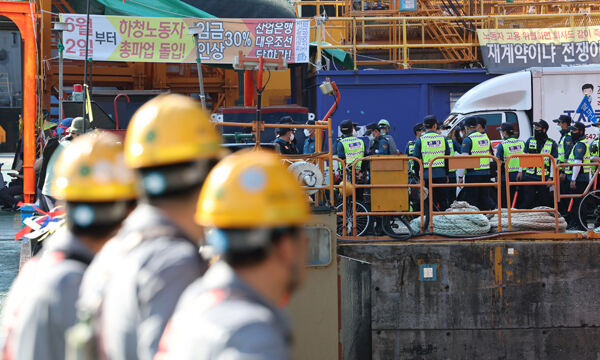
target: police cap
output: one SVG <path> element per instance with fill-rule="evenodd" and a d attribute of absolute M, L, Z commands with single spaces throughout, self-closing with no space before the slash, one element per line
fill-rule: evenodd
<path fill-rule="evenodd" d="M 471 116 L 464 119 L 464 126 L 467 127 L 475 127 L 477 124 L 478 123 L 477 120 L 478 117 L 474 116 Z"/>
<path fill-rule="evenodd" d="M 566 115 L 562 114 L 564 115 L 561 115 L 556 119 L 553 120 L 554 123 L 565 123 L 569 125 L 572 123 L 572 119 L 570 116 Z"/>
<path fill-rule="evenodd" d="M 353 129 L 354 125 L 352 121 L 348 119 L 343 121 L 340 124 L 340 130 L 343 132 L 351 132 Z"/>
<path fill-rule="evenodd" d="M 375 130 L 380 128 L 382 127 L 377 124 L 379 123 L 371 123 L 366 126 L 366 130 L 365 135 L 367 135 L 367 136 L 371 134 L 373 130 Z"/>
<path fill-rule="evenodd" d="M 504 131 L 505 131 L 511 134 L 514 133 L 514 128 L 513 124 L 507 123 L 502 123 L 500 127 L 497 127 L 497 130 Z"/>
<path fill-rule="evenodd" d="M 424 117 L 423 125 L 427 128 L 432 128 L 436 123 L 437 125 L 437 118 L 434 116 L 436 115 L 428 115 Z"/>
<path fill-rule="evenodd" d="M 584 133 L 585 131 L 585 125 L 581 122 L 574 122 L 569 128 L 570 131 L 576 130 L 580 131 Z"/>
<path fill-rule="evenodd" d="M 549 129 L 549 125 L 545 120 L 541 119 L 537 122 L 535 122 L 532 124 L 536 127 L 541 127 L 543 129 Z"/>
<path fill-rule="evenodd" d="M 413 131 L 416 136 L 416 133 L 424 130 L 424 127 L 422 123 L 420 123 L 416 124 L 413 128 Z"/>

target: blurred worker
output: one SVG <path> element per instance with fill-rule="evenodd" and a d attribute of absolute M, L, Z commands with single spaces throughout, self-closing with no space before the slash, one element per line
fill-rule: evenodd
<path fill-rule="evenodd" d="M 367 126 L 365 135 L 367 135 L 370 141 L 369 146 L 368 155 L 390 155 L 390 146 L 385 136 L 382 135 L 381 130 L 381 126 L 376 123 L 372 123 Z"/>
<path fill-rule="evenodd" d="M 464 155 L 480 156 L 489 155 L 491 150 L 489 139 L 486 135 L 478 131 L 477 128 L 482 122 L 478 116 L 472 116 L 465 119 L 465 129 L 467 136 L 463 141 L 461 153 Z M 490 187 L 482 186 L 484 187 L 464 187 L 460 195 L 460 199 L 464 200 L 482 210 L 490 210 L 496 208 L 496 204 L 491 195 L 491 191 Z M 480 167 L 471 169 L 465 169 L 464 183 L 489 183 L 490 179 L 490 159 L 487 157 L 480 157 Z M 460 178 L 463 172 L 462 169 L 457 172 Z"/>
<path fill-rule="evenodd" d="M 66 227 L 61 228 L 51 237 L 45 240 L 46 244 L 42 253 L 32 258 L 22 269 L 10 292 L 4 311 L 0 336 L 0 352 L 4 359 L 26 359 L 37 360 L 50 359 L 65 360 L 65 331 L 77 322 L 75 306 L 83 274 L 94 256 L 117 230 L 123 220 L 135 205 L 135 180 L 133 172 L 126 167 L 123 160 L 123 147 L 116 136 L 106 133 L 94 132 L 74 140 L 61 154 L 56 165 L 53 192 L 58 200 L 64 203 L 66 210 Z"/>
<path fill-rule="evenodd" d="M 542 120 L 533 123 L 534 127 L 534 136 L 528 139 L 525 144 L 525 153 L 530 154 L 548 154 L 555 158 L 558 158 L 558 147 L 555 141 L 549 138 L 547 134 L 549 126 L 546 121 Z M 547 206 L 552 207 L 554 206 L 552 189 L 550 185 L 527 185 L 522 188 L 522 208 L 531 208 L 539 206 Z M 543 173 L 546 181 L 551 181 L 553 172 L 551 167 L 552 163 L 548 157 L 544 157 L 544 173 L 541 167 L 531 168 L 525 168 L 524 181 L 541 181 Z"/>
<path fill-rule="evenodd" d="M 509 204 L 507 204 L 506 195 L 506 189 L 505 164 L 508 157 L 512 155 L 519 155 L 524 154 L 525 144 L 523 141 L 515 138 L 514 128 L 512 124 L 508 123 L 504 123 L 496 129 L 499 130 L 503 140 L 497 147 L 496 152 L 496 157 L 502 162 L 500 174 L 502 183 L 501 188 L 501 206 L 503 207 L 512 206 L 513 203 L 518 204 L 514 201 L 514 197 L 517 190 L 517 186 L 511 186 L 510 191 Z M 508 159 L 508 166 L 509 180 L 512 182 L 517 182 L 522 180 L 522 169 L 519 165 L 521 161 L 517 158 Z"/>
<path fill-rule="evenodd" d="M 63 135 L 65 135 L 59 142 L 59 143 L 52 152 L 46 164 L 46 169 L 44 183 L 42 187 L 42 191 L 40 197 L 40 204 L 43 210 L 50 210 L 55 207 L 55 200 L 51 193 L 54 180 L 54 173 L 55 165 L 61 153 L 71 141 L 86 132 L 91 130 L 91 126 L 88 120 L 81 117 L 77 117 L 71 120 L 71 125 Z"/>
<path fill-rule="evenodd" d="M 312 128 L 308 129 L 305 128 L 304 131 L 305 139 L 303 147 L 303 154 L 310 154 L 315 153 L 315 133 L 316 129 Z M 313 120 L 308 120 L 305 125 L 315 125 L 315 121 Z"/>
<path fill-rule="evenodd" d="M 292 155 L 299 154 L 295 144 L 295 130 L 291 127 L 286 127 L 286 124 L 293 125 L 293 121 L 291 121 L 291 117 L 287 116 L 288 117 L 283 117 L 280 121 L 281 127 L 276 129 L 277 138 L 273 141 L 276 145 L 276 147 L 281 154 L 288 155 Z"/>
<path fill-rule="evenodd" d="M 417 123 L 413 128 L 413 132 L 415 136 L 415 140 L 412 140 L 407 143 L 405 150 L 405 154 L 408 156 L 413 156 L 414 158 L 415 143 L 420 137 L 425 129 L 424 128 L 422 123 Z M 418 176 L 418 169 L 415 168 L 414 160 L 409 160 L 409 176 L 417 178 Z"/>
<path fill-rule="evenodd" d="M 589 148 L 586 142 L 585 131 L 585 125 L 581 122 L 575 122 L 569 129 L 571 132 L 571 137 L 573 141 L 573 145 L 567 159 L 568 164 L 590 163 L 590 155 Z M 569 186 L 569 194 L 583 194 L 590 180 L 590 166 L 574 166 L 565 168 L 565 172 Z M 568 222 L 568 229 L 573 230 L 588 230 L 579 222 L 579 207 L 582 197 L 575 197 L 569 204 L 567 220 Z"/>
<path fill-rule="evenodd" d="M 585 125 L 580 122 L 576 122 L 569 128 L 573 142 L 567 161 L 568 164 L 590 163 L 590 151 L 585 139 Z M 590 166 L 574 166 L 565 168 L 565 172 L 569 186 L 569 194 L 583 194 L 590 181 Z M 569 201 L 568 215 L 567 218 L 568 224 L 567 229 L 572 230 L 588 230 L 579 222 L 579 205 L 581 202 L 581 197 L 577 197 Z"/>
<path fill-rule="evenodd" d="M 231 155 L 220 163 L 208 177 L 199 199 L 196 221 L 206 229 L 204 238 L 221 254 L 222 260 L 211 267 L 203 278 L 198 280 L 185 291 L 164 335 L 156 360 L 217 359 L 290 359 L 291 331 L 287 316 L 280 308 L 304 280 L 307 261 L 308 236 L 304 228 L 309 218 L 306 196 L 290 172 L 285 169 L 280 157 L 266 151 L 249 151 Z"/>
<path fill-rule="evenodd" d="M 438 127 L 437 118 L 433 115 L 429 115 L 424 118 L 423 124 L 425 128 L 425 133 L 421 135 L 419 139 L 416 140 L 415 145 L 414 156 L 422 160 L 423 164 L 423 173 L 420 178 L 427 182 L 429 178 L 429 170 L 431 167 L 431 175 L 432 183 L 448 183 L 448 168 L 446 159 L 438 159 L 432 162 L 432 159 L 439 156 L 450 155 L 450 151 L 445 138 L 441 135 L 437 133 Z M 443 211 L 449 207 L 448 200 L 448 188 L 433 188 L 433 198 L 435 210 Z"/>
<path fill-rule="evenodd" d="M 453 137 L 455 132 L 455 129 L 450 130 L 450 125 L 442 125 L 439 130 L 444 130 L 449 131 L 448 136 L 445 137 L 449 151 L 449 155 L 453 156 L 456 154 L 460 154 L 460 146 Z M 456 199 L 456 188 L 447 188 L 447 195 L 448 197 L 447 202 L 450 206 Z M 456 169 L 452 169 L 448 168 L 448 183 L 456 184 L 457 180 Z"/>
<path fill-rule="evenodd" d="M 385 119 L 381 119 L 378 123 L 379 128 L 381 133 L 385 138 L 389 144 L 390 154 L 394 155 L 399 154 L 399 151 L 392 136 L 391 137 L 390 129 L 391 131 L 390 123 Z"/>
<path fill-rule="evenodd" d="M 99 333 L 100 352 L 103 359 L 152 359 L 158 348 L 158 342 L 181 294 L 186 287 L 205 272 L 207 264 L 199 255 L 198 243 L 203 231 L 193 220 L 197 197 L 207 175 L 222 154 L 220 136 L 201 107 L 196 101 L 182 95 L 170 94 L 156 97 L 139 108 L 131 119 L 124 142 L 126 163 L 140 175 L 142 195 L 138 207 L 125 221 L 122 229 L 92 264 L 83 281 L 78 305 L 82 322 L 93 323 Z"/>
<path fill-rule="evenodd" d="M 553 120 L 554 123 L 557 123 L 561 130 L 560 131 L 561 136 L 558 145 L 558 152 L 557 163 L 564 164 L 566 161 L 572 147 L 573 143 L 569 129 L 573 119 L 567 115 L 560 115 L 558 119 Z M 560 188 L 565 191 L 568 191 L 569 185 L 565 172 L 565 168 L 559 168 L 560 172 Z M 566 216 L 568 205 L 570 200 L 565 198 L 560 201 L 559 205 L 559 209 L 562 215 Z"/>

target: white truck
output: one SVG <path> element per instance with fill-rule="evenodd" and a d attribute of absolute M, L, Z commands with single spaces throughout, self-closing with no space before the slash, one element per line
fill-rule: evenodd
<path fill-rule="evenodd" d="M 483 117 L 487 120 L 487 133 L 495 147 L 501 140 L 499 132 L 496 128 L 505 122 L 517 124 L 520 139 L 525 140 L 532 136 L 532 122 L 543 119 L 549 123 L 548 135 L 556 141 L 560 140 L 560 129 L 552 120 L 556 119 L 562 114 L 570 115 L 574 122 L 579 121 L 586 125 L 586 136 L 589 141 L 598 137 L 598 128 L 591 126 L 591 122 L 585 114 L 576 112 L 586 95 L 596 117 L 600 122 L 600 65 L 587 65 L 585 66 L 554 68 L 534 68 L 514 73 L 499 76 L 486 81 L 476 86 L 459 98 L 444 124 L 449 125 L 453 128 L 461 122 L 465 117 L 475 115 Z"/>

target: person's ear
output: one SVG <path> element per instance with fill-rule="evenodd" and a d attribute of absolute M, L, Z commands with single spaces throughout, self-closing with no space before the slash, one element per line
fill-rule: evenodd
<path fill-rule="evenodd" d="M 295 254 L 294 240 L 289 233 L 284 235 L 283 235 L 281 239 L 276 243 L 274 250 L 277 256 L 277 258 L 281 263 L 288 264 L 292 262 L 294 258 Z"/>

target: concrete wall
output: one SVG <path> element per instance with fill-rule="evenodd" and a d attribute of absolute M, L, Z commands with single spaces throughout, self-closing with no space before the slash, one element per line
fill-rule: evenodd
<path fill-rule="evenodd" d="M 586 241 L 523 241 L 519 242 L 462 242 L 427 244 L 373 245 L 339 246 L 339 254 L 371 262 L 372 322 L 372 337 L 373 359 L 597 359 L 600 355 L 600 344 L 597 340 L 600 335 L 600 242 Z M 421 267 L 434 268 L 423 276 Z"/>

